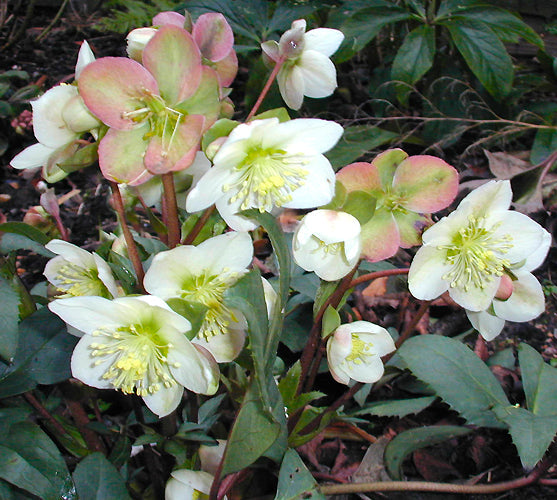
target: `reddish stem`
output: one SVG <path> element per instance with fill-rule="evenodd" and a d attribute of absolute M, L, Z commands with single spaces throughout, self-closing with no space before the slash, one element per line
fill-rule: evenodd
<path fill-rule="evenodd" d="M 195 239 L 201 231 L 207 221 L 215 209 L 215 204 L 205 210 L 192 229 L 188 235 L 183 239 L 182 244 L 187 245 L 192 244 Z"/>
<path fill-rule="evenodd" d="M 251 118 L 255 115 L 267 94 L 280 69 L 284 63 L 286 59 L 284 58 L 279 58 L 276 63 L 270 75 L 257 100 L 245 121 L 249 122 Z"/>
<path fill-rule="evenodd" d="M 172 171 L 161 175 L 164 195 L 163 204 L 163 220 L 168 230 L 168 245 L 170 249 L 175 248 L 180 241 L 180 226 L 174 182 L 174 177 Z"/>
<path fill-rule="evenodd" d="M 410 268 L 402 268 L 400 269 L 392 269 L 380 271 L 373 272 L 371 273 L 365 274 L 355 279 L 351 282 L 350 287 L 354 287 L 362 283 L 383 277 L 397 275 L 408 274 Z"/>

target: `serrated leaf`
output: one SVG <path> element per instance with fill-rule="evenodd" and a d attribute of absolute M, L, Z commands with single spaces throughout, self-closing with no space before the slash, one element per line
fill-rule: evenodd
<path fill-rule="evenodd" d="M 290 448 L 286 452 L 279 472 L 278 485 L 275 500 L 324 499 L 326 497 L 319 492 L 317 483 L 295 450 Z"/>
<path fill-rule="evenodd" d="M 382 417 L 395 417 L 402 418 L 411 414 L 417 414 L 432 404 L 436 398 L 434 395 L 429 397 L 416 398 L 403 400 L 383 401 L 376 402 L 366 405 L 366 407 L 349 414 L 352 416 L 371 415 Z"/>
<path fill-rule="evenodd" d="M 440 443 L 449 439 L 465 435 L 471 432 L 471 429 L 455 426 L 430 426 L 407 430 L 399 434 L 387 445 L 384 456 L 385 460 L 385 464 L 391 477 L 396 480 L 402 480 L 402 464 L 406 456 L 415 451 L 422 448 Z"/>
<path fill-rule="evenodd" d="M 18 325 L 19 319 L 19 307 L 20 299 L 19 295 L 8 280 L 0 277 L 0 296 L 2 299 L 0 302 L 0 357 L 9 364 L 15 355 L 18 343 L 19 333 Z"/>
<path fill-rule="evenodd" d="M 509 430 L 523 465 L 528 470 L 533 468 L 543 457 L 550 444 L 551 444 L 557 431 L 557 415 L 547 416 L 539 416 L 523 408 L 511 406 L 503 407 L 498 406 L 494 408 L 495 415 L 509 426 Z"/>
<path fill-rule="evenodd" d="M 123 477 L 119 473 L 117 469 L 100 453 L 93 453 L 82 460 L 77 466 L 73 474 L 73 478 L 79 498 L 79 500 L 128 500 L 130 497 L 127 491 Z"/>
<path fill-rule="evenodd" d="M 449 19 L 444 20 L 440 23 L 448 29 L 454 43 L 471 70 L 481 83 L 492 96 L 499 100 L 506 96 L 511 90 L 514 71 L 512 61 L 503 44 L 497 36 L 488 25 L 480 21 L 459 16 L 454 16 Z"/>
<path fill-rule="evenodd" d="M 450 338 L 433 335 L 424 335 L 408 339 L 399 349 L 398 354 L 405 362 L 415 376 L 428 384 L 435 392 L 439 396 L 471 424 L 482 426 L 501 428 L 503 424 L 496 418 L 491 409 L 496 405 L 506 406 L 510 404 L 501 386 L 488 367 L 477 356 L 474 352 L 460 342 Z"/>
<path fill-rule="evenodd" d="M 539 416 L 553 416 L 557 415 L 557 369 L 545 363 L 539 353 L 533 348 L 527 344 L 521 343 L 518 348 L 518 357 L 522 375 L 522 379 L 528 410 Z"/>

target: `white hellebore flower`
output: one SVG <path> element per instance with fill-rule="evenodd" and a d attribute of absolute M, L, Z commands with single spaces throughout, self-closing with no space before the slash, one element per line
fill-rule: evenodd
<path fill-rule="evenodd" d="M 447 291 L 454 301 L 471 312 L 484 311 L 489 308 L 501 284 L 504 274 L 511 276 L 522 270 L 527 273 L 541 263 L 539 252 L 541 247 L 545 247 L 544 256 L 547 251 L 548 233 L 538 224 L 524 214 L 509 209 L 512 198 L 511 183 L 507 181 L 490 181 L 473 191 L 465 197 L 455 211 L 426 230 L 423 235 L 423 245 L 416 254 L 411 265 L 408 278 L 410 292 L 418 299 L 432 300 Z"/>
<path fill-rule="evenodd" d="M 231 232 L 208 239 L 196 246 L 189 245 L 181 246 L 157 254 L 145 275 L 144 282 L 145 289 L 150 293 L 163 299 L 180 298 L 189 302 L 200 303 L 208 308 L 205 318 L 194 342 L 209 350 L 218 362 L 230 361 L 238 355 L 244 344 L 246 325 L 243 315 L 225 305 L 223 296 L 225 291 L 237 282 L 247 270 L 253 259 L 253 246 L 251 238 L 247 232 Z"/>
<path fill-rule="evenodd" d="M 97 253 L 91 253 L 77 246 L 62 240 L 54 239 L 45 245 L 46 249 L 58 255 L 50 260 L 45 267 L 44 274 L 47 279 L 60 293 L 59 298 L 68 298 L 74 296 L 98 296 L 106 298 L 116 298 L 119 294 L 118 288 L 109 266 Z"/>
<path fill-rule="evenodd" d="M 219 380 L 218 366 L 210 354 L 189 341 L 186 334 L 191 328 L 190 322 L 170 309 L 161 298 L 150 296 L 116 298 L 112 301 L 99 297 L 77 297 L 50 302 L 49 308 L 63 320 L 84 334 L 75 348 L 71 360 L 72 375 L 86 384 L 101 389 L 116 389 L 129 394 L 135 392 L 142 397 L 149 409 L 160 417 L 168 415 L 179 405 L 185 387 L 193 392 L 211 395 L 217 391 Z"/>
<path fill-rule="evenodd" d="M 335 281 L 347 275 L 353 268 L 359 259 L 361 247 L 360 238 L 360 225 L 358 220 L 348 213 L 331 210 L 316 210 L 304 216 L 297 228 L 293 240 L 293 257 L 295 262 L 305 270 L 314 272 L 322 279 L 328 281 Z"/>
<path fill-rule="evenodd" d="M 191 213 L 204 209 L 215 203 L 220 214 L 233 230 L 253 230 L 257 226 L 253 222 L 236 215 L 239 211 L 255 208 L 262 212 L 271 212 L 275 207 L 298 208 L 313 208 L 328 203 L 334 195 L 335 175 L 330 163 L 323 153 L 333 148 L 343 133 L 342 127 L 335 122 L 317 119 L 297 119 L 280 123 L 276 117 L 238 125 L 220 147 L 213 160 L 214 165 L 199 181 L 189 194 L 186 203 L 186 210 Z"/>
<path fill-rule="evenodd" d="M 331 95 L 337 86 L 336 69 L 330 58 L 338 49 L 344 38 L 343 32 L 328 28 L 319 28 L 311 30 L 306 33 L 306 21 L 302 19 L 293 22 L 290 29 L 282 35 L 279 42 L 273 41 L 264 42 L 261 46 L 266 56 L 276 63 L 284 60 L 277 77 L 280 92 L 287 106 L 296 110 L 301 107 L 304 95 L 313 98 L 322 98 Z"/>
<path fill-rule="evenodd" d="M 204 471 L 197 471 L 186 469 L 180 469 L 172 472 L 171 477 L 166 484 L 165 493 L 165 500 L 195 500 L 208 499 L 212 484 L 214 480 L 214 476 Z"/>
<path fill-rule="evenodd" d="M 375 324 L 365 321 L 358 321 L 339 326 L 327 340 L 327 359 L 330 373 L 337 382 L 348 385 L 351 380 L 366 383 L 373 383 L 380 379 L 384 372 L 384 368 L 381 357 L 395 350 L 395 344 L 387 330 Z"/>
<path fill-rule="evenodd" d="M 49 182 L 57 182 L 68 174 L 57 165 L 75 154 L 79 145 L 75 143 L 83 134 L 99 127 L 100 123 L 88 110 L 79 94 L 76 85 L 61 84 L 50 89 L 37 99 L 31 102 L 33 113 L 33 124 L 34 134 L 39 143 L 30 146 L 14 157 L 10 164 L 15 169 L 27 169 L 43 167 L 43 178 Z M 76 82 L 84 67 L 95 59 L 88 42 L 84 41 L 80 49 L 75 71 Z"/>

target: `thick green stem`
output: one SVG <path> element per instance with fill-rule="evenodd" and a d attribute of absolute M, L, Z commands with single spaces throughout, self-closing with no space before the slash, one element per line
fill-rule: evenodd
<path fill-rule="evenodd" d="M 180 241 L 180 223 L 178 213 L 177 203 L 175 190 L 173 173 L 169 172 L 161 175 L 164 195 L 163 204 L 164 209 L 163 214 L 163 221 L 168 230 L 168 245 L 171 249 L 176 247 Z"/>
<path fill-rule="evenodd" d="M 126 223 L 125 211 L 122 198 L 117 182 L 110 182 L 110 184 L 113 196 L 113 203 L 118 216 L 119 222 L 123 232 L 127 247 L 129 257 L 131 261 L 135 271 L 137 279 L 137 285 L 141 293 L 146 293 L 143 285 L 144 273 L 143 267 L 139 255 L 138 250 L 132 235 Z"/>

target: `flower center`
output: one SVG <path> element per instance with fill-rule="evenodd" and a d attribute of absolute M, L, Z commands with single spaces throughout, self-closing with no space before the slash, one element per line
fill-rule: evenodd
<path fill-rule="evenodd" d="M 199 338 L 204 337 L 207 341 L 212 337 L 219 334 L 225 334 L 228 330 L 229 325 L 231 321 L 236 321 L 233 312 L 224 304 L 223 295 L 226 290 L 236 282 L 241 274 L 224 269 L 220 275 L 211 274 L 208 270 L 204 270 L 201 274 L 194 276 L 189 276 L 184 279 L 182 286 L 181 298 L 191 301 L 200 303 L 208 308 L 203 322 L 198 334 Z"/>
<path fill-rule="evenodd" d="M 65 293 L 58 298 L 66 298 L 76 296 L 99 296 L 111 299 L 112 295 L 106 286 L 101 280 L 98 275 L 98 270 L 93 268 L 86 269 L 67 261 L 59 270 L 56 279 L 59 281 L 56 286 L 58 290 Z"/>
<path fill-rule="evenodd" d="M 367 343 L 360 339 L 359 335 L 356 333 L 352 333 L 352 346 L 350 354 L 345 358 L 347 362 L 351 362 L 355 364 L 359 364 L 366 363 L 366 358 L 373 356 L 374 354 L 368 352 L 372 346 L 372 343 Z"/>
<path fill-rule="evenodd" d="M 248 152 L 244 160 L 234 168 L 242 173 L 237 183 L 239 190 L 230 200 L 231 203 L 241 200 L 240 210 L 245 210 L 249 208 L 257 208 L 262 212 L 270 212 L 275 205 L 279 207 L 292 200 L 291 193 L 304 184 L 309 172 L 301 167 L 309 162 L 303 154 L 290 154 L 283 150 L 275 149 L 264 149 L 257 147 Z M 228 191 L 232 186 L 223 186 L 223 191 Z"/>
<path fill-rule="evenodd" d="M 92 333 L 93 336 L 102 337 L 104 341 L 96 343 L 91 343 L 91 357 L 96 358 L 102 358 L 95 361 L 96 366 L 110 361 L 110 365 L 103 375 L 104 379 L 110 380 L 114 387 L 125 393 L 133 393 L 135 388 L 136 393 L 141 396 L 155 393 L 163 386 L 169 388 L 177 383 L 171 373 L 167 358 L 169 350 L 173 348 L 172 344 L 166 342 L 150 327 L 145 327 L 140 324 L 133 324 L 115 328 L 102 327 Z M 180 363 L 174 363 L 173 367 L 178 368 Z"/>
<path fill-rule="evenodd" d="M 210 498 L 209 495 L 202 492 L 198 490 L 194 489 L 192 493 L 192 500 L 207 500 Z"/>
<path fill-rule="evenodd" d="M 441 278 L 450 282 L 451 287 L 463 287 L 466 292 L 472 287 L 483 289 L 490 282 L 496 277 L 502 276 L 504 271 L 511 265 L 508 259 L 503 257 L 513 246 L 512 242 L 513 238 L 509 233 L 499 237 L 494 236 L 496 230 L 501 224 L 495 224 L 490 230 L 484 227 L 486 217 L 476 218 L 471 216 L 467 227 L 461 228 L 453 238 L 452 244 L 439 246 L 439 250 L 446 250 L 446 260 L 453 268 Z"/>

